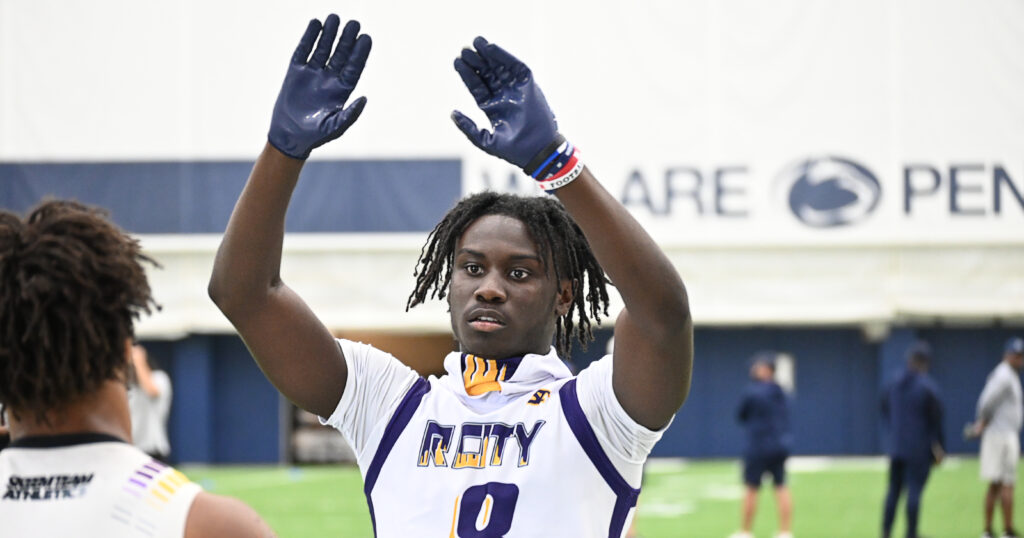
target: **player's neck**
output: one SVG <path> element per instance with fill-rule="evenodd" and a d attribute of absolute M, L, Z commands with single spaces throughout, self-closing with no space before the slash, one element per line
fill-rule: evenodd
<path fill-rule="evenodd" d="M 16 418 L 14 413 L 8 412 L 10 431 L 12 441 L 27 437 L 80 433 L 104 433 L 131 442 L 131 422 L 127 399 L 127 389 L 122 381 L 108 380 L 102 384 L 98 390 L 63 408 L 49 411 L 46 415 L 47 421 L 40 420 L 30 411 L 19 411 Z"/>

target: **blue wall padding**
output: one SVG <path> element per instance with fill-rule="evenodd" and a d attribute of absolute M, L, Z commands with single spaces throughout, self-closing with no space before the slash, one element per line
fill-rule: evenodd
<path fill-rule="evenodd" d="M 133 233 L 223 233 L 232 210 L 252 167 L 252 161 L 183 161 L 173 162 L 61 163 L 0 163 L 0 208 L 23 212 L 47 196 L 70 198 L 106 208 L 121 227 Z M 461 195 L 461 161 L 456 159 L 422 159 L 418 160 L 355 160 L 311 161 L 306 164 L 290 205 L 286 223 L 288 232 L 403 232 L 430 231 Z"/>
<path fill-rule="evenodd" d="M 743 435 L 735 417 L 741 390 L 748 381 L 748 359 L 759 350 L 785 351 L 795 357 L 796 387 L 792 415 L 796 454 L 860 455 L 883 453 L 885 436 L 880 423 L 879 405 L 882 385 L 904 366 L 906 347 L 918 337 L 931 342 L 934 354 L 932 372 L 942 391 L 948 448 L 951 453 L 977 452 L 977 441 L 964 441 L 959 434 L 965 422 L 973 419 L 975 402 L 989 372 L 1000 360 L 1003 342 L 1016 331 L 1009 329 L 894 329 L 883 343 L 866 342 L 859 329 L 829 328 L 784 329 L 738 328 L 730 329 L 698 329 L 695 336 L 696 357 L 690 396 L 654 452 L 655 456 L 688 457 L 736 457 L 743 451 Z M 200 335 L 173 342 L 146 342 L 151 354 L 171 373 L 176 387 L 170 427 L 175 461 L 226 463 L 277 462 L 288 458 L 279 452 L 281 430 L 278 392 L 267 382 L 237 335 Z M 601 330 L 587 352 L 575 350 L 575 361 L 581 368 L 603 355 L 611 331 Z"/>
<path fill-rule="evenodd" d="M 280 397 L 275 388 L 266 380 L 240 339 L 234 335 L 194 335 L 174 342 L 143 342 L 152 358 L 172 376 L 174 398 L 168 428 L 172 449 L 171 459 L 176 462 L 233 463 L 280 462 L 284 456 L 280 452 L 280 438 L 282 427 L 279 415 Z"/>

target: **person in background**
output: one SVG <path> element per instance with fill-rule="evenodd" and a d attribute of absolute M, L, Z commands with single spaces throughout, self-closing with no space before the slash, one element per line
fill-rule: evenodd
<path fill-rule="evenodd" d="M 906 537 L 916 538 L 922 493 L 932 466 L 941 462 L 944 456 L 944 439 L 942 425 L 942 407 L 937 384 L 927 375 L 931 358 L 931 349 L 926 342 L 917 342 L 907 351 L 907 366 L 884 390 L 881 409 L 883 421 L 890 434 L 889 455 L 890 459 L 888 491 L 885 499 L 883 521 L 883 538 L 889 538 L 895 517 L 897 504 L 903 490 L 907 490 L 906 510 L 907 516 Z"/>
<path fill-rule="evenodd" d="M 152 368 L 147 352 L 143 346 L 136 344 L 132 346 L 132 359 L 135 375 L 135 383 L 131 385 L 128 395 L 132 421 L 132 439 L 135 446 L 152 457 L 164 463 L 168 463 L 170 448 L 167 431 L 167 425 L 172 399 L 172 389 L 170 377 L 165 371 Z"/>
<path fill-rule="evenodd" d="M 1020 452 L 1019 439 L 1024 413 L 1020 372 L 1024 366 L 1024 339 L 1015 336 L 1006 342 L 1002 360 L 988 377 L 977 404 L 976 421 L 968 427 L 968 437 L 981 437 L 980 458 L 980 476 L 988 485 L 984 505 L 984 525 L 983 538 L 993 538 L 992 524 L 996 503 L 999 499 L 1002 508 L 1004 527 L 1003 538 L 1014 538 L 1018 536 L 1013 524 L 1013 498 Z"/>
<path fill-rule="evenodd" d="M 792 500 L 786 483 L 785 464 L 791 450 L 792 438 L 790 427 L 788 400 L 782 388 L 775 380 L 775 353 L 761 352 L 752 357 L 750 375 L 752 381 L 745 390 L 738 411 L 738 420 L 746 431 L 747 444 L 744 454 L 743 480 L 746 487 L 742 508 L 741 530 L 733 534 L 731 538 L 753 538 L 751 531 L 756 510 L 758 494 L 763 475 L 769 472 L 772 476 L 779 517 L 779 530 L 776 538 L 791 538 Z"/>
<path fill-rule="evenodd" d="M 5 404 L 12 444 L 0 453 L 0 536 L 208 537 L 271 536 L 271 530 L 252 509 L 237 500 L 208 494 L 175 469 L 159 463 L 131 445 L 131 428 L 127 397 L 134 320 L 156 307 L 142 263 L 153 261 L 142 253 L 139 243 L 110 222 L 102 210 L 74 202 L 54 200 L 43 202 L 25 218 L 0 210 L 0 318 L 0 400 Z"/>

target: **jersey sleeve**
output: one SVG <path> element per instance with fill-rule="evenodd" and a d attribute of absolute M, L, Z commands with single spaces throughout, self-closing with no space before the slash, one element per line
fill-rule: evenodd
<path fill-rule="evenodd" d="M 157 491 L 163 492 L 164 502 L 147 503 L 148 508 L 153 508 L 153 503 L 162 508 L 148 514 L 158 521 L 162 519 L 163 525 L 157 524 L 158 528 L 174 529 L 169 535 L 184 536 L 188 515 L 197 496 L 203 492 L 203 488 L 190 480 L 176 469 L 168 467 L 157 477 L 159 486 Z"/>
<path fill-rule="evenodd" d="M 622 407 L 615 396 L 612 384 L 613 360 L 610 354 L 593 363 L 577 376 L 577 389 L 580 406 L 599 439 L 605 452 L 627 463 L 643 463 L 670 423 L 658 431 L 651 430 L 633 420 Z"/>
<path fill-rule="evenodd" d="M 336 428 L 351 444 L 357 455 L 362 455 L 371 434 L 382 421 L 388 420 L 403 396 L 420 376 L 413 370 L 388 353 L 362 343 L 337 339 L 345 358 L 348 374 L 343 394 L 335 411 L 328 419 L 320 418 L 321 423 Z"/>

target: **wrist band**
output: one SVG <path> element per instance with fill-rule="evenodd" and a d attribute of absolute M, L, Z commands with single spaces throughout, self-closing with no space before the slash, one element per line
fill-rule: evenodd
<path fill-rule="evenodd" d="M 575 180 L 581 173 L 584 166 L 578 149 L 560 135 L 550 146 L 531 161 L 531 165 L 535 164 L 538 160 L 542 161 L 534 167 L 528 165 L 524 170 L 537 181 L 539 186 L 547 192 L 551 193 Z"/>

